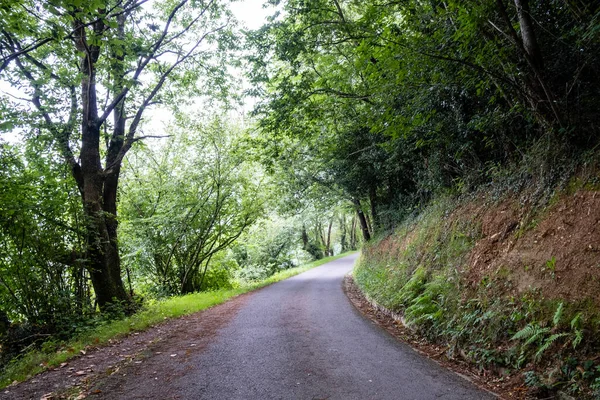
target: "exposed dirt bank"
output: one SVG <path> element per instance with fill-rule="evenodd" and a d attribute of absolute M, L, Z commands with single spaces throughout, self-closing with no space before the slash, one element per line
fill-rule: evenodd
<path fill-rule="evenodd" d="M 482 205 L 458 210 L 458 215 L 468 213 L 481 222 L 481 237 L 476 243 L 470 255 L 466 270 L 468 279 L 471 285 L 476 285 L 487 276 L 502 275 L 510 283 L 512 295 L 519 295 L 531 291 L 539 291 L 543 298 L 565 300 L 570 302 L 591 301 L 600 307 L 600 195 L 596 192 L 581 190 L 572 195 L 564 195 L 558 198 L 554 204 L 538 215 L 530 217 L 528 208 L 520 206 L 518 200 L 510 200 L 493 207 Z"/>
<path fill-rule="evenodd" d="M 367 296 L 393 311 L 403 314 L 409 327 L 435 345 L 427 345 L 417 336 L 410 336 L 411 341 L 435 349 L 427 353 L 436 359 L 462 366 L 504 393 L 504 397 L 535 396 L 542 398 L 570 394 L 579 398 L 597 398 L 600 394 L 600 238 L 600 194 L 593 190 L 580 189 L 574 192 L 557 194 L 546 207 L 537 208 L 527 202 L 527 194 L 507 194 L 501 202 L 484 195 L 458 205 L 452 200 L 442 200 L 425 209 L 421 215 L 401 226 L 395 233 L 367 244 L 363 250 L 363 257 L 355 273 L 357 283 Z M 440 358 L 434 356 L 439 346 Z"/>

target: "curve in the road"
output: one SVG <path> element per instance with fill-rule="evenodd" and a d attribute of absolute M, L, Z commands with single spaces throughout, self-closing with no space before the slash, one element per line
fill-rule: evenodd
<path fill-rule="evenodd" d="M 190 361 L 192 368 L 172 382 L 173 392 L 178 397 L 192 399 L 465 399 L 492 399 L 492 395 L 479 389 L 464 379 L 421 356 L 360 315 L 342 292 L 342 278 L 351 270 L 357 256 L 353 255 L 332 262 L 266 288 L 254 294 L 231 322 L 219 332 L 214 342 Z"/>

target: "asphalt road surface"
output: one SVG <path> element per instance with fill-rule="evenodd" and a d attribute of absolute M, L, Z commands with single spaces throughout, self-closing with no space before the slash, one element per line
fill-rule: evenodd
<path fill-rule="evenodd" d="M 345 296 L 342 289 L 343 278 L 352 268 L 357 255 L 350 255 L 268 287 L 254 294 L 228 325 L 221 329 L 211 344 L 191 361 L 194 368 L 173 382 L 173 391 L 183 398 L 198 399 L 452 399 L 490 399 L 495 397 L 480 390 L 466 380 L 418 354 L 360 315 Z"/>
<path fill-rule="evenodd" d="M 356 310 L 342 290 L 343 278 L 352 268 L 358 255 L 350 255 L 250 294 L 242 301 L 213 334 L 206 338 L 206 344 L 187 354 L 186 359 L 168 356 L 174 341 L 165 340 L 164 345 L 169 346 L 167 354 L 151 357 L 126 373 L 116 374 L 99 386 L 97 397 L 109 399 L 261 399 L 336 399 L 345 400 L 396 399 L 400 400 L 433 399 L 494 399 L 493 395 L 479 389 L 463 378 L 415 352 L 364 317 Z M 190 328 L 187 335 L 196 335 Z M 159 367 L 170 373 L 158 371 Z"/>

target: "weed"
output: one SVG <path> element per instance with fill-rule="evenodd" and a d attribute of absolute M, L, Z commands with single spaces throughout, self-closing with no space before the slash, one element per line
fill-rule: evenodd
<path fill-rule="evenodd" d="M 551 271 L 554 272 L 556 268 L 556 260 L 554 256 L 550 259 L 551 260 L 546 261 L 546 268 Z"/>

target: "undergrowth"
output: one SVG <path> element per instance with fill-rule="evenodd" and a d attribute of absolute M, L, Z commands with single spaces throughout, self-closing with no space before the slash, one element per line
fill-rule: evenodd
<path fill-rule="evenodd" d="M 165 320 L 197 312 L 222 303 L 231 298 L 291 277 L 328 262 L 345 256 L 352 253 L 346 253 L 325 258 L 299 267 L 283 270 L 263 280 L 243 283 L 238 288 L 196 293 L 183 296 L 178 296 L 145 304 L 142 310 L 131 316 L 115 320 L 106 319 L 98 321 L 96 326 L 88 329 L 83 329 L 73 339 L 66 341 L 47 341 L 38 349 L 32 350 L 12 360 L 0 373 L 0 388 L 4 388 L 13 383 L 25 380 L 47 369 L 60 366 L 64 362 L 81 354 L 86 348 L 102 345 L 131 333 L 142 331 Z"/>
<path fill-rule="evenodd" d="M 452 215 L 458 205 L 457 200 L 441 199 L 427 208 L 417 217 L 407 221 L 391 236 L 377 239 L 365 246 L 354 273 L 355 280 L 367 297 L 390 310 L 403 315 L 408 327 L 429 340 L 445 347 L 447 357 L 475 364 L 480 370 L 493 373 L 500 379 L 522 373 L 533 394 L 548 395 L 560 390 L 581 398 L 600 396 L 600 363 L 596 360 L 600 344 L 593 333 L 598 331 L 599 312 L 589 304 L 577 304 L 555 299 L 547 300 L 533 289 L 519 297 L 515 297 L 503 270 L 484 277 L 478 282 L 467 282 L 466 275 L 469 254 L 481 235 L 477 220 L 472 215 Z"/>

